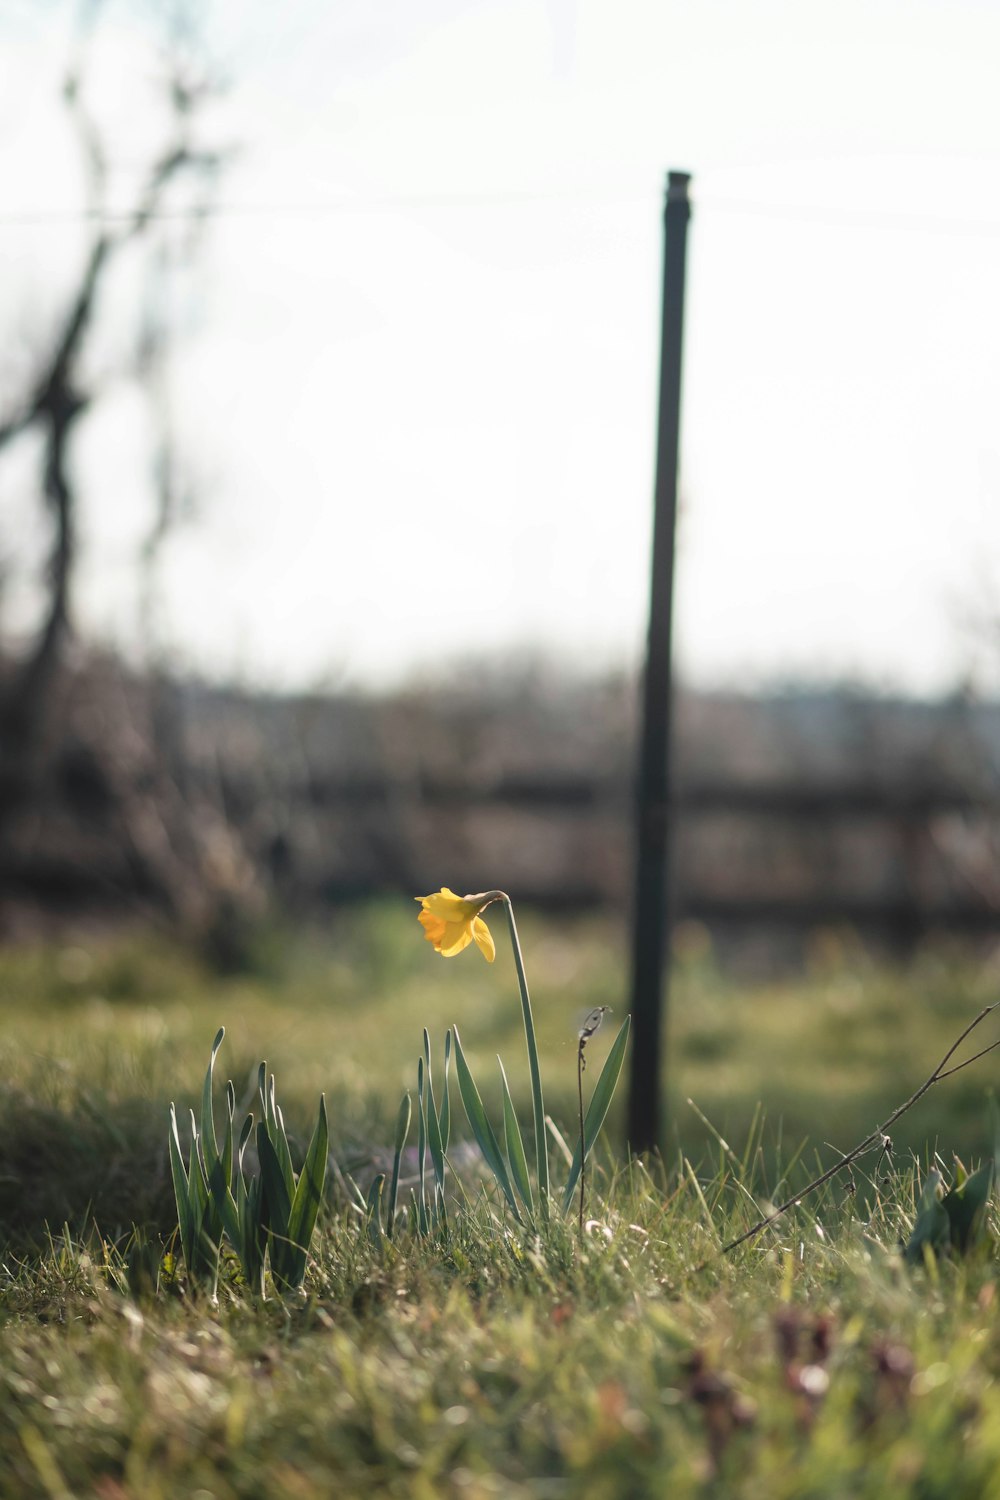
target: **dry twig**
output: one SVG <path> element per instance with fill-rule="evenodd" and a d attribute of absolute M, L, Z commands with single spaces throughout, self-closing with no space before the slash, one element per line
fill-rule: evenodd
<path fill-rule="evenodd" d="M 805 1198 L 874 1147 L 882 1145 L 895 1122 L 923 1097 L 933 1085 L 956 1073 L 1000 1046 L 1000 1038 L 963 1061 L 951 1067 L 946 1066 L 967 1037 L 990 1015 L 1000 1007 L 1000 1000 L 983 1009 L 961 1033 L 929 1076 L 912 1095 L 895 1110 L 882 1125 L 878 1127 L 860 1143 L 801 1190 L 737 1237 L 722 1246 L 717 1253 L 723 1256 L 755 1237 L 797 1205 Z M 704 1261 L 697 1269 L 702 1270 L 710 1262 Z"/>
<path fill-rule="evenodd" d="M 585 1175 L 586 1153 L 585 1125 L 582 1076 L 586 1067 L 585 1050 L 588 1042 L 598 1030 L 610 1006 L 598 1006 L 589 1013 L 579 1033 L 578 1052 L 578 1090 L 579 1112 L 580 1153 L 579 1233 L 582 1240 L 584 1225 Z"/>

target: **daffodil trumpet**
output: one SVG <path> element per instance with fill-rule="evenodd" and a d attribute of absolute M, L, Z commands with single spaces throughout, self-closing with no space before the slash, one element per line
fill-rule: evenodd
<path fill-rule="evenodd" d="M 506 895 L 500 891 L 491 891 L 460 897 L 445 886 L 440 891 L 424 897 L 415 898 L 422 906 L 418 919 L 424 930 L 426 939 L 432 943 L 436 951 L 445 957 L 454 957 L 474 941 L 491 964 L 495 957 L 495 947 L 488 927 L 480 914 L 488 906 L 498 900 L 508 901 Z"/>
<path fill-rule="evenodd" d="M 493 962 L 496 953 L 492 936 L 481 914 L 488 906 L 500 900 L 504 905 L 519 987 L 532 1089 L 533 1122 L 538 1186 L 543 1213 L 547 1214 L 550 1187 L 546 1143 L 544 1105 L 537 1048 L 529 994 L 520 945 L 511 900 L 505 892 L 496 890 L 460 896 L 444 886 L 440 891 L 416 899 L 422 906 L 417 918 L 424 930 L 425 937 L 443 957 L 454 957 L 474 941 L 489 962 Z"/>

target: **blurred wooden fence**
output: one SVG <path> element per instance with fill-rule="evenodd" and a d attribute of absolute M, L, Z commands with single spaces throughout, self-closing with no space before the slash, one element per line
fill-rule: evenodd
<path fill-rule="evenodd" d="M 765 924 L 794 929 L 841 923 L 906 943 L 936 928 L 972 933 L 1000 930 L 1000 872 L 992 874 L 1000 824 L 1000 807 L 972 791 L 942 784 L 884 786 L 865 781 L 753 783 L 724 779 L 690 779 L 678 794 L 679 837 L 675 880 L 677 917 L 733 927 Z M 522 900 L 563 908 L 622 905 L 628 896 L 627 877 L 631 832 L 631 798 L 622 778 L 513 776 L 462 784 L 423 775 L 394 786 L 380 777 L 314 780 L 301 793 L 334 824 L 368 830 L 385 861 L 380 876 L 366 857 L 326 884 L 327 897 L 352 896 L 387 888 L 420 889 L 463 874 L 467 889 L 495 883 L 497 869 L 509 870 L 508 882 Z M 359 874 L 367 867 L 371 877 L 359 885 Z"/>
<path fill-rule="evenodd" d="M 63 909 L 174 906 L 199 886 L 274 896 L 294 915 L 322 916 L 334 903 L 380 893 L 506 887 L 519 901 L 566 909 L 602 906 L 624 912 L 630 900 L 633 866 L 632 712 L 626 690 L 519 689 L 505 697 L 419 697 L 396 700 L 286 700 L 171 686 L 161 713 L 149 684 L 114 671 L 70 681 L 59 729 L 28 797 L 0 783 L 0 901 Z M 694 697 L 680 700 L 676 916 L 738 937 L 846 924 L 905 946 L 932 929 L 985 935 L 1000 930 L 1000 708 L 870 702 L 828 696 L 782 700 Z"/>

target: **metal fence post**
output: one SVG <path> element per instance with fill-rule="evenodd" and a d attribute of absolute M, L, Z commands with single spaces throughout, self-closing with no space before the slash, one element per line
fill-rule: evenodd
<path fill-rule="evenodd" d="M 661 1144 L 660 1075 L 666 1007 L 666 972 L 670 950 L 670 878 L 673 811 L 671 766 L 672 620 L 684 296 L 690 174 L 670 171 L 666 193 L 659 410 L 649 627 L 643 683 L 641 735 L 637 787 L 635 887 L 633 901 L 632 996 L 633 1036 L 628 1107 L 628 1140 L 633 1151 L 649 1151 Z"/>

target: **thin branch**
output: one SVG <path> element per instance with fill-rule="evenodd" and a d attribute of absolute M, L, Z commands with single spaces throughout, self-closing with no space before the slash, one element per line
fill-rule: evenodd
<path fill-rule="evenodd" d="M 945 1067 L 967 1037 L 990 1015 L 1000 1007 L 1000 1000 L 984 1008 L 961 1033 L 929 1076 L 912 1095 L 891 1114 L 886 1121 L 837 1162 L 814 1179 L 805 1187 L 743 1233 L 720 1248 L 717 1254 L 725 1255 L 758 1235 L 808 1196 L 881 1142 L 895 1122 L 919 1101 L 934 1085 L 1000 1046 L 1000 1040 L 952 1068 Z M 702 1270 L 710 1262 L 704 1261 L 697 1269 Z"/>
<path fill-rule="evenodd" d="M 24 431 L 36 420 L 37 413 L 33 405 L 0 425 L 0 450 Z"/>
<path fill-rule="evenodd" d="M 984 1056 L 1000 1047 L 1000 1038 L 962 1062 L 939 1074 L 935 1081 L 940 1081 L 945 1078 L 949 1077 L 975 1062 Z"/>
<path fill-rule="evenodd" d="M 193 114 L 204 90 L 185 85 L 179 74 L 172 80 L 170 132 L 159 155 L 150 162 L 122 228 L 113 232 L 104 221 L 108 186 L 108 161 L 101 134 L 87 105 L 78 69 L 67 78 L 63 96 L 83 156 L 88 217 L 95 225 L 88 235 L 79 283 L 66 310 L 57 337 L 26 400 L 0 423 L 0 451 L 28 429 L 39 429 L 44 439 L 44 497 L 54 520 L 45 617 L 37 638 L 5 693 L 0 709 L 6 737 L 24 755 L 41 721 L 51 680 L 70 624 L 70 591 L 76 551 L 77 499 L 73 487 L 69 457 L 76 425 L 93 398 L 78 376 L 82 355 L 98 311 L 100 294 L 120 251 L 145 233 L 163 205 L 175 181 L 203 178 L 210 185 L 224 163 L 223 154 L 192 144 Z M 98 6 L 93 5 L 83 20 L 91 22 Z"/>

